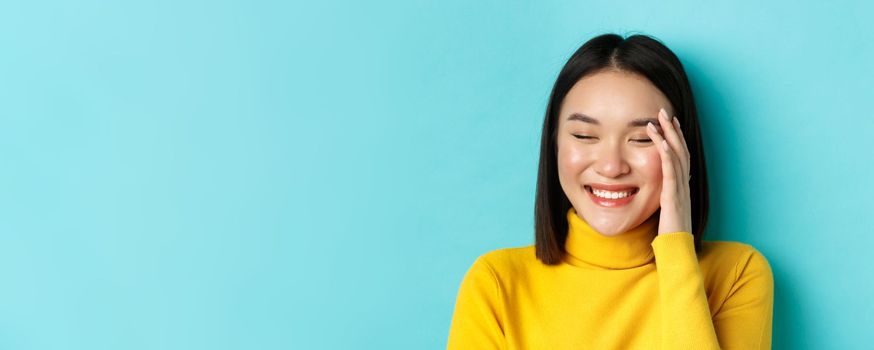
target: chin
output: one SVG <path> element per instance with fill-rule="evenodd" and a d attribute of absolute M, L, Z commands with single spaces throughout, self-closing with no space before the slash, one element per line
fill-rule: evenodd
<path fill-rule="evenodd" d="M 578 210 L 577 214 L 599 232 L 606 236 L 614 236 L 628 231 L 650 218 L 653 213 L 646 213 L 645 209 L 639 206 L 640 203 L 630 203 L 622 207 L 614 208 L 603 207 L 593 202 L 589 197 L 588 193 L 581 193 L 576 202 L 575 208 L 579 208 L 583 211 Z M 637 198 L 634 200 L 639 200 L 643 198 Z"/>

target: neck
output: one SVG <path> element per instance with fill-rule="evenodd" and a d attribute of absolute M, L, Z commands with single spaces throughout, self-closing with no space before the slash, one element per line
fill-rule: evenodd
<path fill-rule="evenodd" d="M 605 236 L 593 228 L 571 207 L 567 212 L 568 228 L 568 234 L 565 247 L 567 261 L 572 265 L 585 266 L 593 266 L 608 269 L 625 269 L 643 266 L 651 262 L 654 256 L 651 244 L 653 240 L 657 235 L 658 223 L 658 216 L 654 215 L 633 229 L 614 236 Z"/>

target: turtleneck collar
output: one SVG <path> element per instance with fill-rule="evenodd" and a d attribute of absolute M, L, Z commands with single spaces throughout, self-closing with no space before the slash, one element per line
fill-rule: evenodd
<path fill-rule="evenodd" d="M 615 236 L 607 236 L 603 235 L 590 226 L 584 219 L 577 215 L 576 210 L 572 207 L 567 211 L 568 229 L 568 234 L 565 246 L 568 262 L 573 265 L 593 265 L 597 267 L 608 269 L 627 269 L 646 265 L 653 260 L 654 254 L 651 244 L 653 240 L 657 235 L 658 225 L 658 216 L 654 215 L 646 221 L 631 230 Z"/>

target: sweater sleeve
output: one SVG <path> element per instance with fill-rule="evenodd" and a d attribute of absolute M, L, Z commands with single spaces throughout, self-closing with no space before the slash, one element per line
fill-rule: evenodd
<path fill-rule="evenodd" d="M 770 349 L 773 299 L 773 279 L 770 268 L 763 256 L 754 250 L 741 259 L 735 269 L 736 278 L 724 303 L 712 318 L 703 282 L 703 278 L 694 248 L 694 239 L 692 233 L 680 231 L 656 236 L 652 244 L 656 259 L 662 311 L 662 349 Z"/>
<path fill-rule="evenodd" d="M 457 296 L 448 338 L 447 349 L 451 350 L 470 349 L 505 349 L 505 339 L 500 315 L 501 295 L 495 273 L 481 255 L 468 270 L 461 283 Z"/>

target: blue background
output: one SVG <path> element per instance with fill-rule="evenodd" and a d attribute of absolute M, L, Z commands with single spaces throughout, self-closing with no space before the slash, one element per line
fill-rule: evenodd
<path fill-rule="evenodd" d="M 874 6 L 861 2 L 806 2 L 592 1 L 512 2 L 496 1 L 300 2 L 258 1 L 4 2 L 0 9 L 0 349 L 444 349 L 458 284 L 475 257 L 491 249 L 532 244 L 533 202 L 540 128 L 551 85 L 564 62 L 581 43 L 603 32 L 650 34 L 662 40 L 682 58 L 698 97 L 713 197 L 708 239 L 749 242 L 768 257 L 776 277 L 774 343 L 776 349 L 860 349 L 868 346 L 874 323 L 872 172 L 874 77 Z"/>

